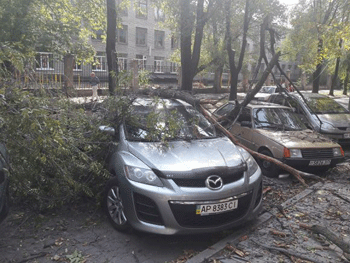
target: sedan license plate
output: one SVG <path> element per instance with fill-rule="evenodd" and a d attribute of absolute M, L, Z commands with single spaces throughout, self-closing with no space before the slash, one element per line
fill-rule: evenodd
<path fill-rule="evenodd" d="M 233 200 L 231 201 L 224 202 L 213 204 L 197 205 L 196 210 L 196 214 L 203 216 L 206 215 L 217 214 L 233 210 L 237 208 L 238 206 L 238 200 Z"/>
<path fill-rule="evenodd" d="M 309 166 L 322 166 L 329 165 L 331 164 L 331 160 L 312 160 L 311 162 L 310 160 Z"/>
<path fill-rule="evenodd" d="M 344 136 L 345 139 L 349 139 L 350 137 L 350 133 L 345 133 Z"/>

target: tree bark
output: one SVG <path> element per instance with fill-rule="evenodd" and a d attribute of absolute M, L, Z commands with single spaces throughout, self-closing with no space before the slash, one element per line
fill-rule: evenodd
<path fill-rule="evenodd" d="M 336 61 L 336 65 L 334 74 L 332 80 L 331 87 L 329 93 L 329 95 L 334 96 L 334 89 L 337 81 L 339 69 L 340 63 L 340 57 L 337 57 Z M 340 49 L 342 46 L 342 39 L 340 39 L 339 44 Z"/>
<path fill-rule="evenodd" d="M 118 69 L 116 61 L 116 17 L 117 19 L 116 12 L 116 4 L 115 0 L 107 0 L 107 28 L 106 51 L 107 59 L 109 74 L 108 73 L 109 87 L 109 91 L 110 95 L 114 95 L 116 90 L 117 79 L 118 73 Z"/>
<path fill-rule="evenodd" d="M 231 23 L 231 4 L 230 6 L 231 1 L 226 1 L 226 18 L 227 50 L 229 58 L 230 71 L 231 81 L 231 86 L 229 100 L 237 100 L 238 84 L 238 80 L 239 74 L 242 68 L 245 52 L 247 41 L 247 34 L 249 26 L 249 22 L 250 18 L 249 12 L 250 0 L 246 0 L 245 5 L 245 10 L 243 26 L 243 35 L 241 49 L 239 58 L 237 66 L 235 64 L 235 56 L 236 52 L 232 50 Z"/>
<path fill-rule="evenodd" d="M 63 92 L 65 93 L 68 98 L 69 94 L 69 90 L 72 90 L 73 88 L 73 82 L 74 84 L 73 77 L 74 59 L 73 55 L 71 54 L 66 54 L 64 57 L 64 88 Z"/>

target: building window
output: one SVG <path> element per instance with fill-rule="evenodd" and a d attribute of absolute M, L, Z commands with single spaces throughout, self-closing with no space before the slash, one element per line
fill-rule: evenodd
<path fill-rule="evenodd" d="M 174 62 L 170 62 L 170 73 L 177 73 L 178 71 L 178 64 Z"/>
<path fill-rule="evenodd" d="M 122 43 L 127 44 L 128 40 L 128 26 L 126 25 L 122 25 L 122 28 L 118 28 L 117 31 L 117 41 L 118 43 Z"/>
<path fill-rule="evenodd" d="M 145 46 L 147 42 L 147 29 L 145 28 L 141 28 L 137 27 L 136 30 L 136 45 L 140 45 Z"/>
<path fill-rule="evenodd" d="M 106 71 L 107 64 L 106 62 L 106 58 L 105 54 L 101 52 L 97 52 L 97 54 L 94 58 L 94 61 L 92 65 L 92 70 L 97 71 Z"/>
<path fill-rule="evenodd" d="M 171 38 L 171 49 L 177 49 L 178 47 L 178 38 L 176 36 L 172 35 Z"/>
<path fill-rule="evenodd" d="M 140 18 L 146 19 L 147 17 L 147 11 L 148 13 L 147 4 L 147 0 L 138 0 L 137 6 L 137 10 L 136 15 L 139 19 Z"/>
<path fill-rule="evenodd" d="M 163 10 L 161 8 L 155 7 L 154 10 L 155 21 L 165 21 L 165 16 Z"/>
<path fill-rule="evenodd" d="M 155 48 L 164 48 L 164 44 L 165 32 L 163 31 L 155 30 Z"/>
<path fill-rule="evenodd" d="M 121 54 L 117 54 L 117 59 L 119 72 L 122 71 L 127 70 L 127 54 L 119 53 Z"/>
<path fill-rule="evenodd" d="M 164 71 L 164 58 L 162 57 L 155 57 L 154 60 L 154 72 L 157 73 L 163 73 Z"/>
<path fill-rule="evenodd" d="M 123 3 L 123 0 L 117 0 L 117 14 L 121 16 L 128 16 L 128 10 L 126 4 L 127 3 Z"/>
<path fill-rule="evenodd" d="M 75 60 L 74 62 L 74 66 L 73 70 L 76 71 L 82 71 L 82 62 L 79 62 Z"/>
<path fill-rule="evenodd" d="M 145 70 L 146 68 L 146 60 L 147 60 L 146 56 L 142 55 L 136 55 L 136 59 L 135 60 L 137 61 L 138 65 L 138 69 L 141 70 Z"/>
<path fill-rule="evenodd" d="M 35 58 L 36 60 L 36 69 L 41 70 L 53 70 L 54 68 L 53 62 L 54 62 L 53 58 L 53 54 L 51 53 L 38 53 Z"/>

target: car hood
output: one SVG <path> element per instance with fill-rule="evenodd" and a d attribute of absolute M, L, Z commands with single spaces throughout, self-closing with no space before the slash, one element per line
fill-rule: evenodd
<path fill-rule="evenodd" d="M 189 171 L 199 169 L 223 167 L 232 167 L 241 166 L 243 163 L 242 158 L 240 153 L 233 143 L 228 138 L 219 138 L 202 140 L 169 142 L 166 146 L 164 144 L 157 142 L 152 143 L 146 142 L 129 142 L 128 144 L 129 152 L 138 158 L 151 168 L 163 171 L 171 171 L 178 172 Z"/>
<path fill-rule="evenodd" d="M 326 122 L 331 124 L 336 127 L 346 127 L 350 128 L 350 114 L 343 113 L 345 114 L 318 114 L 318 116 L 322 122 Z"/>
<path fill-rule="evenodd" d="M 340 145 L 333 142 L 329 139 L 325 137 L 318 133 L 311 130 L 293 131 L 277 131 L 261 129 L 257 129 L 257 132 L 278 143 L 288 148 L 313 148 L 317 147 L 318 148 L 335 147 Z"/>

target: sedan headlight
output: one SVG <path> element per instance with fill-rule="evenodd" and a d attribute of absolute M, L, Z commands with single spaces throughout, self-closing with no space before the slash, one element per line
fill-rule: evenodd
<path fill-rule="evenodd" d="M 302 158 L 302 154 L 300 149 L 292 149 L 284 148 L 284 153 L 283 157 L 288 158 Z"/>
<path fill-rule="evenodd" d="M 342 148 L 340 147 L 338 148 L 333 148 L 333 156 L 335 157 L 339 157 L 344 156 L 344 152 Z"/>
<path fill-rule="evenodd" d="M 163 184 L 156 174 L 151 170 L 137 167 L 129 166 L 125 166 L 125 170 L 127 178 L 133 181 L 146 184 L 162 187 L 164 185 Z"/>
<path fill-rule="evenodd" d="M 240 147 L 237 147 L 239 150 L 243 158 L 247 165 L 247 173 L 250 178 L 257 170 L 258 168 L 258 165 L 252 155 L 247 152 L 247 151 Z"/>

